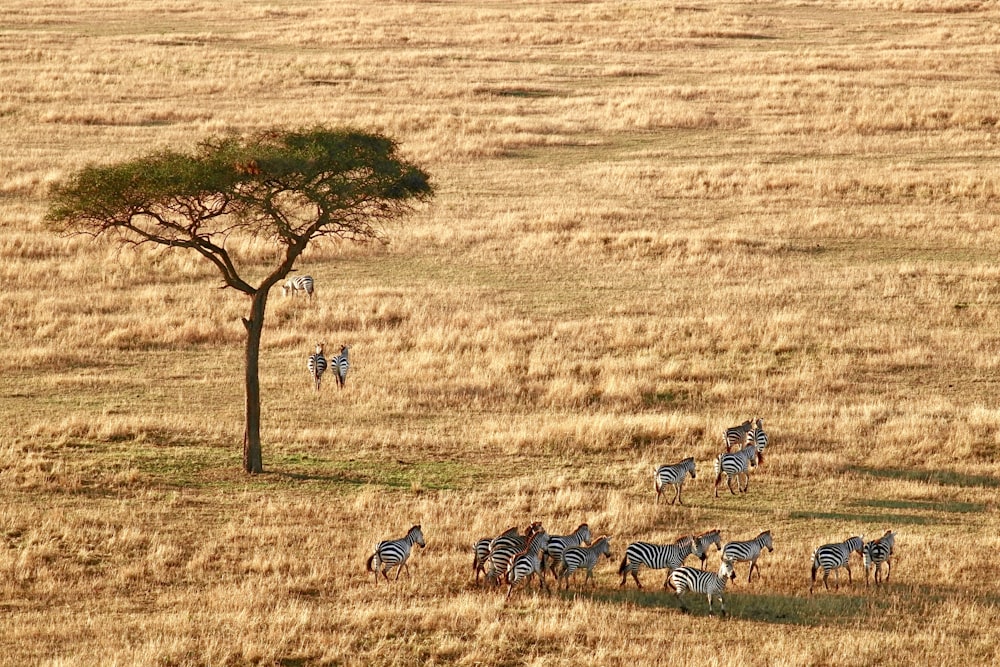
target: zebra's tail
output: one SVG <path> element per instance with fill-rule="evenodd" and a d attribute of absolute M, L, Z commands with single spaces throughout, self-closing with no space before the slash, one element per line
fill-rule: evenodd
<path fill-rule="evenodd" d="M 366 567 L 367 571 L 371 572 L 375 572 L 377 564 L 375 564 L 375 560 L 377 556 L 377 553 L 368 558 L 366 563 Z"/>
<path fill-rule="evenodd" d="M 623 559 L 620 565 L 618 572 L 619 575 L 624 575 L 628 569 L 629 561 L 627 554 Z"/>

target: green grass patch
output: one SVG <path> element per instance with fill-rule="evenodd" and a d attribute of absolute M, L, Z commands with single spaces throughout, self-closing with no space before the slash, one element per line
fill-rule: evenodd
<path fill-rule="evenodd" d="M 976 513 L 985 511 L 985 504 L 977 503 L 950 501 L 939 502 L 931 501 L 901 500 L 864 499 L 853 502 L 857 506 L 899 510 L 897 509 L 918 510 L 951 513 Z"/>
<path fill-rule="evenodd" d="M 872 468 L 857 466 L 848 466 L 843 470 L 864 475 L 881 478 L 923 482 L 948 486 L 955 486 L 965 488 L 974 487 L 995 488 L 1000 487 L 1000 478 L 984 475 L 970 475 L 945 469 L 931 470 L 883 468 Z"/>

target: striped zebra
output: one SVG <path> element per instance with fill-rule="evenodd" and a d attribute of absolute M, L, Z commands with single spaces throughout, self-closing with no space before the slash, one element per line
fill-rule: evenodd
<path fill-rule="evenodd" d="M 589 546 L 580 546 L 568 548 L 562 555 L 563 567 L 558 579 L 566 579 L 565 589 L 569 589 L 570 579 L 577 569 L 586 567 L 587 573 L 584 584 L 592 579 L 592 572 L 601 555 L 611 558 L 610 536 L 602 536 L 596 540 Z"/>
<path fill-rule="evenodd" d="M 768 437 L 763 427 L 763 419 L 758 417 L 755 422 L 755 426 L 752 432 L 752 440 L 756 447 L 758 454 L 759 464 L 763 463 L 763 453 L 768 445 Z"/>
<path fill-rule="evenodd" d="M 490 551 L 487 557 L 489 569 L 486 573 L 486 580 L 498 586 L 501 577 L 505 575 L 512 560 L 516 555 L 524 550 L 533 536 L 544 531 L 540 522 L 533 522 L 524 535 L 517 534 L 509 536 L 500 536 L 491 543 Z"/>
<path fill-rule="evenodd" d="M 539 578 L 539 584 L 540 588 L 547 590 L 541 563 L 541 552 L 548 543 L 549 537 L 543 530 L 534 534 L 524 549 L 512 557 L 506 570 L 506 576 L 508 583 L 507 599 L 510 598 L 514 587 L 523 580 L 528 581 L 537 574 Z"/>
<path fill-rule="evenodd" d="M 323 374 L 327 368 L 327 360 L 323 354 L 324 343 L 318 342 L 316 345 L 316 352 L 308 357 L 307 365 L 310 375 L 313 380 L 315 390 L 319 391 L 321 383 L 321 379 Z"/>
<path fill-rule="evenodd" d="M 814 551 L 813 556 L 811 575 L 810 593 L 813 592 L 817 571 L 822 568 L 824 572 L 823 579 L 824 586 L 828 590 L 828 576 L 831 571 L 836 572 L 836 586 L 839 591 L 839 568 L 843 567 L 847 569 L 850 584 L 852 580 L 849 562 L 851 551 L 862 555 L 864 543 L 862 535 L 849 538 L 843 542 L 822 545 Z"/>
<path fill-rule="evenodd" d="M 375 552 L 368 560 L 366 566 L 368 571 L 374 573 L 376 585 L 378 581 L 379 570 L 388 582 L 388 571 L 398 566 L 397 573 L 395 579 L 398 580 L 402 570 L 406 568 L 409 576 L 407 561 L 413 544 L 418 544 L 421 548 L 425 547 L 425 541 L 419 524 L 411 527 L 405 536 L 399 539 L 380 542 L 377 546 Z"/>
<path fill-rule="evenodd" d="M 773 545 L 770 530 L 761 533 L 754 539 L 746 541 L 735 541 L 727 543 L 722 549 L 722 559 L 732 562 L 750 562 L 750 570 L 748 574 L 748 583 L 750 583 L 753 572 L 756 567 L 759 578 L 761 576 L 757 560 L 765 546 L 769 552 L 773 552 Z"/>
<path fill-rule="evenodd" d="M 881 566 L 884 562 L 888 568 L 884 580 L 888 582 L 891 571 L 891 557 L 894 552 L 894 543 L 895 533 L 888 529 L 884 535 L 865 544 L 863 550 L 863 561 L 866 578 L 866 587 L 868 586 L 870 570 L 874 567 L 874 578 L 876 586 L 881 582 Z"/>
<path fill-rule="evenodd" d="M 656 470 L 654 484 L 657 495 L 656 499 L 657 505 L 665 487 L 669 485 L 674 487 L 675 495 L 669 502 L 672 506 L 675 501 L 683 505 L 681 498 L 682 487 L 687 474 L 695 480 L 695 462 L 693 457 L 689 457 L 675 464 L 659 466 Z"/>
<path fill-rule="evenodd" d="M 488 537 L 478 540 L 473 546 L 474 557 L 473 562 L 473 568 L 475 575 L 475 582 L 479 583 L 480 574 L 485 574 L 485 568 L 491 545 L 495 539 L 518 535 L 518 530 L 516 526 L 508 529 L 495 538 Z"/>
<path fill-rule="evenodd" d="M 731 427 L 724 429 L 723 444 L 725 452 L 730 452 L 732 447 L 744 443 L 747 433 L 751 431 L 753 427 L 752 421 L 748 420 L 737 426 Z"/>
<path fill-rule="evenodd" d="M 669 571 L 681 566 L 692 551 L 694 538 L 690 536 L 685 536 L 678 539 L 675 543 L 664 545 L 642 542 L 633 542 L 627 547 L 626 552 L 618 572 L 622 577 L 620 588 L 625 586 L 629 573 L 633 578 L 641 590 L 642 585 L 637 576 L 637 571 L 643 566 L 652 569 L 668 569 L 668 577 L 663 585 L 665 589 L 669 582 Z"/>
<path fill-rule="evenodd" d="M 286 281 L 282 287 L 283 296 L 287 297 L 290 293 L 294 296 L 299 292 L 303 292 L 311 299 L 314 293 L 314 282 L 312 277 L 308 275 L 294 277 Z"/>
<path fill-rule="evenodd" d="M 718 498 L 718 487 L 725 473 L 727 480 L 727 486 L 731 493 L 735 495 L 730 482 L 735 476 L 737 483 L 737 487 L 741 493 L 747 491 L 749 486 L 749 469 L 757 465 L 759 458 L 756 448 L 753 444 L 749 444 L 735 452 L 719 454 L 715 461 L 714 470 L 717 476 L 715 483 L 715 497 Z M 745 486 L 740 483 L 740 476 L 745 477 Z"/>
<path fill-rule="evenodd" d="M 682 595 L 689 591 L 707 595 L 709 607 L 709 613 L 712 613 L 713 597 L 719 597 L 721 611 L 720 615 L 725 616 L 726 612 L 724 604 L 723 593 L 726 587 L 727 580 L 735 577 L 731 561 L 722 560 L 718 574 L 707 572 L 691 567 L 680 567 L 673 570 L 669 576 L 672 587 L 674 588 L 682 609 L 685 613 L 689 611 L 683 602 Z"/>
<path fill-rule="evenodd" d="M 345 384 L 347 375 L 350 365 L 348 356 L 349 350 L 349 346 L 341 346 L 341 350 L 339 355 L 331 359 L 331 369 L 336 373 L 336 377 L 339 387 L 343 388 Z"/>
<path fill-rule="evenodd" d="M 721 537 L 719 529 L 714 529 L 693 537 L 692 553 L 701 560 L 701 569 L 704 570 L 706 561 L 708 556 L 708 548 L 714 543 L 718 551 L 721 551 Z"/>
<path fill-rule="evenodd" d="M 566 549 L 579 546 L 584 543 L 589 543 L 591 539 L 591 533 L 587 523 L 582 523 L 575 531 L 567 535 L 551 536 L 545 549 L 542 557 L 543 577 L 547 559 L 550 561 L 549 568 L 554 578 L 557 578 L 556 568 L 562 560 L 562 556 Z"/>

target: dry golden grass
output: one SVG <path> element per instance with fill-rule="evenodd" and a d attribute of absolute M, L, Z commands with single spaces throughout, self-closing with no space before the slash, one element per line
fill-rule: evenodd
<path fill-rule="evenodd" d="M 0 665 L 574 664 L 867 665 L 996 661 L 1000 630 L 993 555 L 998 551 L 1000 297 L 998 255 L 1000 96 L 996 83 L 1000 12 L 993 3 L 953 0 L 728 3 L 572 2 L 108 2 L 9 0 L 0 19 L 0 270 L 5 288 L 0 295 Z M 317 300 L 273 299 L 262 350 L 264 476 L 241 475 L 243 302 L 194 257 L 54 236 L 40 224 L 49 184 L 89 162 L 108 162 L 230 131 L 320 123 L 387 132 L 434 175 L 439 196 L 395 231 L 389 248 L 328 245 L 311 249 L 299 268 L 317 279 Z M 615 567 L 630 540 L 667 540 L 712 527 L 737 540 L 771 528 L 776 550 L 761 557 L 762 580 L 731 585 L 728 620 L 706 617 L 707 603 L 692 598 L 690 617 L 657 588 L 661 573 L 643 573 L 648 591 L 619 590 Z M 511 601 L 472 585 L 471 544 L 531 518 L 559 534 L 584 521 L 612 538 L 616 560 L 599 565 L 595 589 L 555 595 L 519 590 Z M 807 594 L 810 551 L 822 543 L 896 528 L 898 558 L 889 585 Z M 756 414 L 765 417 L 773 449 L 746 496 L 712 495 L 711 463 L 723 428 Z M 374 544 L 420 521 L 428 541 L 399 583 L 374 586 L 363 565 Z M 303 361 L 317 339 L 353 345 L 348 389 L 313 394 Z M 652 469 L 692 454 L 699 476 L 685 487 L 686 508 L 653 505 Z M 272 249 L 234 238 L 234 247 L 253 272 L 269 263 Z"/>

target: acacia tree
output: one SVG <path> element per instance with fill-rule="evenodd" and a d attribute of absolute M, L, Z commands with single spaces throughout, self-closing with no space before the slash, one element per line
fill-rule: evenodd
<path fill-rule="evenodd" d="M 245 352 L 245 420 L 243 466 L 247 473 L 261 473 L 259 351 L 269 290 L 292 271 L 296 261 L 310 243 L 325 236 L 355 241 L 388 241 L 383 224 L 409 213 L 416 202 L 428 200 L 434 193 L 427 172 L 399 157 L 397 143 L 381 135 L 321 128 L 297 131 L 270 130 L 246 137 L 233 136 L 204 140 L 193 153 L 165 151 L 113 165 L 86 167 L 53 187 L 46 221 L 60 231 L 112 237 L 136 245 L 149 243 L 195 251 L 219 269 L 224 286 L 241 292 L 250 298 L 249 315 L 242 320 L 247 332 Z M 276 244 L 278 260 L 257 286 L 244 277 L 247 271 L 226 248 L 226 240 L 233 233 L 259 237 Z"/>

